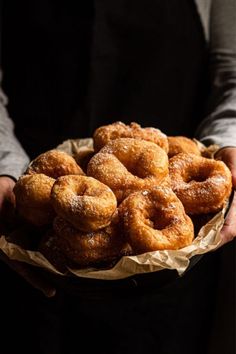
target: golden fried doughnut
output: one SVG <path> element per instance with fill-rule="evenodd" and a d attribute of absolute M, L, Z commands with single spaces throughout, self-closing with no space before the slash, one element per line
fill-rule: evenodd
<path fill-rule="evenodd" d="M 193 140 L 184 136 L 167 136 L 169 145 L 168 157 L 170 158 L 177 154 L 182 152 L 185 153 L 190 153 L 195 154 L 200 156 L 201 154 L 201 152 L 196 142 Z"/>
<path fill-rule="evenodd" d="M 120 233 L 119 226 L 115 222 L 111 222 L 110 225 L 100 230 L 91 232 L 82 232 L 76 229 L 64 219 L 57 216 L 54 220 L 53 226 L 54 230 L 58 236 L 58 242 L 60 249 L 62 249 L 67 258 L 78 265 L 83 266 L 104 262 L 111 261 L 129 253 L 130 248 Z"/>
<path fill-rule="evenodd" d="M 31 175 L 25 175 L 20 177 L 16 183 L 13 190 L 15 195 L 16 201 L 16 209 L 20 216 L 29 222 L 37 226 L 41 226 L 50 223 L 55 215 L 51 202 L 50 197 L 52 187 L 55 181 L 56 180 L 43 174 L 35 174 Z"/>
<path fill-rule="evenodd" d="M 120 138 L 111 141 L 92 157 L 88 164 L 87 174 L 99 180 L 110 187 L 116 196 L 118 201 L 122 200 L 131 193 L 139 190 L 148 188 L 154 185 L 159 185 L 168 175 L 168 157 L 165 151 L 157 145 L 151 142 L 129 138 Z"/>
<path fill-rule="evenodd" d="M 76 229 L 88 232 L 100 229 L 106 226 L 110 223 L 112 216 L 116 209 L 117 203 L 116 198 L 110 188 L 99 181 L 91 177 L 75 175 L 61 176 L 57 179 L 53 186 L 51 194 L 51 200 L 54 208 L 57 214 L 72 224 Z"/>
<path fill-rule="evenodd" d="M 48 151 L 41 154 L 32 161 L 26 170 L 26 174 L 43 173 L 48 176 L 56 179 L 61 176 L 66 175 L 84 175 L 84 173 L 73 157 L 68 154 L 64 152 L 59 150 L 54 149 Z"/>
<path fill-rule="evenodd" d="M 94 147 L 95 151 L 97 152 L 111 140 L 119 138 L 130 138 L 141 139 L 152 142 L 158 145 L 162 148 L 168 153 L 168 143 L 167 136 L 158 129 L 151 127 L 142 128 L 139 124 L 133 122 L 129 125 L 125 125 L 124 123 L 120 122 L 115 122 L 108 125 L 102 126 L 96 129 L 93 135 Z"/>
<path fill-rule="evenodd" d="M 191 243 L 194 237 L 194 233 L 193 224 L 189 216 L 186 215 L 184 208 L 181 202 L 170 188 L 162 187 L 155 187 L 151 189 L 138 192 L 132 194 L 123 201 L 118 208 L 120 216 L 123 220 L 125 233 L 126 237 L 132 248 L 137 254 L 154 251 L 169 249 L 179 249 L 188 245 Z"/>
<path fill-rule="evenodd" d="M 187 213 L 192 214 L 210 213 L 219 211 L 224 205 L 231 192 L 232 186 L 232 177 L 229 169 L 224 162 L 191 154 L 179 153 L 181 154 L 176 155 L 169 160 L 169 170 L 172 188 L 183 204 Z"/>

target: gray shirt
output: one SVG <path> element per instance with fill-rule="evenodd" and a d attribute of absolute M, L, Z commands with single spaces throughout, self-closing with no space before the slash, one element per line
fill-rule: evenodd
<path fill-rule="evenodd" d="M 220 146 L 236 146 L 236 0 L 195 0 L 203 28 L 210 55 L 210 60 L 211 80 L 212 88 L 208 106 L 208 113 L 196 132 L 196 137 L 207 145 L 214 143 Z M 23 172 L 29 162 L 29 158 L 16 138 L 14 134 L 14 125 L 7 112 L 7 99 L 0 90 L 0 174 L 12 176 L 17 179 Z"/>

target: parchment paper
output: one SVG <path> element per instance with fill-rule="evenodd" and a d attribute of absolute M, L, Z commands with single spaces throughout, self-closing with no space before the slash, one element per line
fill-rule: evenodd
<path fill-rule="evenodd" d="M 28 263 L 32 265 L 44 268 L 53 273 L 64 275 L 68 274 L 85 278 L 101 279 L 106 280 L 113 280 L 126 278 L 136 274 L 159 271 L 165 269 L 176 270 L 180 276 L 187 270 L 193 257 L 203 255 L 221 246 L 220 231 L 223 225 L 225 219 L 225 215 L 229 205 L 229 201 L 226 206 L 202 227 L 192 243 L 192 244 L 179 250 L 169 250 L 150 252 L 134 256 L 123 256 L 116 264 L 109 268 L 99 269 L 92 268 L 80 269 L 74 269 L 68 268 L 68 273 L 61 273 L 39 252 L 25 249 L 18 244 L 11 242 L 5 234 L 0 237 L 0 250 L 6 254 L 11 259 Z M 91 138 L 86 139 L 68 140 L 57 147 L 58 149 L 66 152 L 73 156 L 77 161 L 82 163 L 93 154 L 93 142 Z M 206 156 L 212 156 L 218 147 L 214 145 L 206 149 L 202 144 L 198 142 L 200 147 L 205 151 Z"/>

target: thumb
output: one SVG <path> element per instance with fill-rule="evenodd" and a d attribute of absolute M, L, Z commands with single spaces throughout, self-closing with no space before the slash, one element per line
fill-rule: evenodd
<path fill-rule="evenodd" d="M 227 147 L 220 149 L 215 155 L 215 159 L 217 160 L 221 160 L 227 165 L 231 172 L 232 176 L 232 180 L 233 188 L 235 188 L 236 190 L 236 147 Z"/>
<path fill-rule="evenodd" d="M 233 197 L 233 198 L 223 226 L 220 233 L 223 244 L 231 241 L 235 238 L 236 234 L 236 193 L 234 190 Z"/>

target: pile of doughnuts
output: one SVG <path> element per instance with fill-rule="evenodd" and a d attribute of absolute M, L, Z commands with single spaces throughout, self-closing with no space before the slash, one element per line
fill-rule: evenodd
<path fill-rule="evenodd" d="M 59 270 L 66 270 L 67 266 L 79 267 L 96 267 L 116 261 L 125 255 L 134 255 L 166 249 L 176 250 L 191 244 L 195 236 L 194 221 L 195 215 L 211 215 L 224 207 L 230 195 L 232 187 L 232 177 L 230 171 L 224 162 L 205 157 L 195 140 L 181 136 L 167 136 L 158 129 L 151 127 L 142 127 L 134 122 L 129 125 L 118 122 L 96 128 L 93 137 L 94 150 L 84 164 L 79 165 L 76 157 L 55 149 L 42 153 L 31 162 L 25 172 L 18 180 L 14 188 L 17 214 L 26 222 L 44 230 L 37 249 Z"/>

